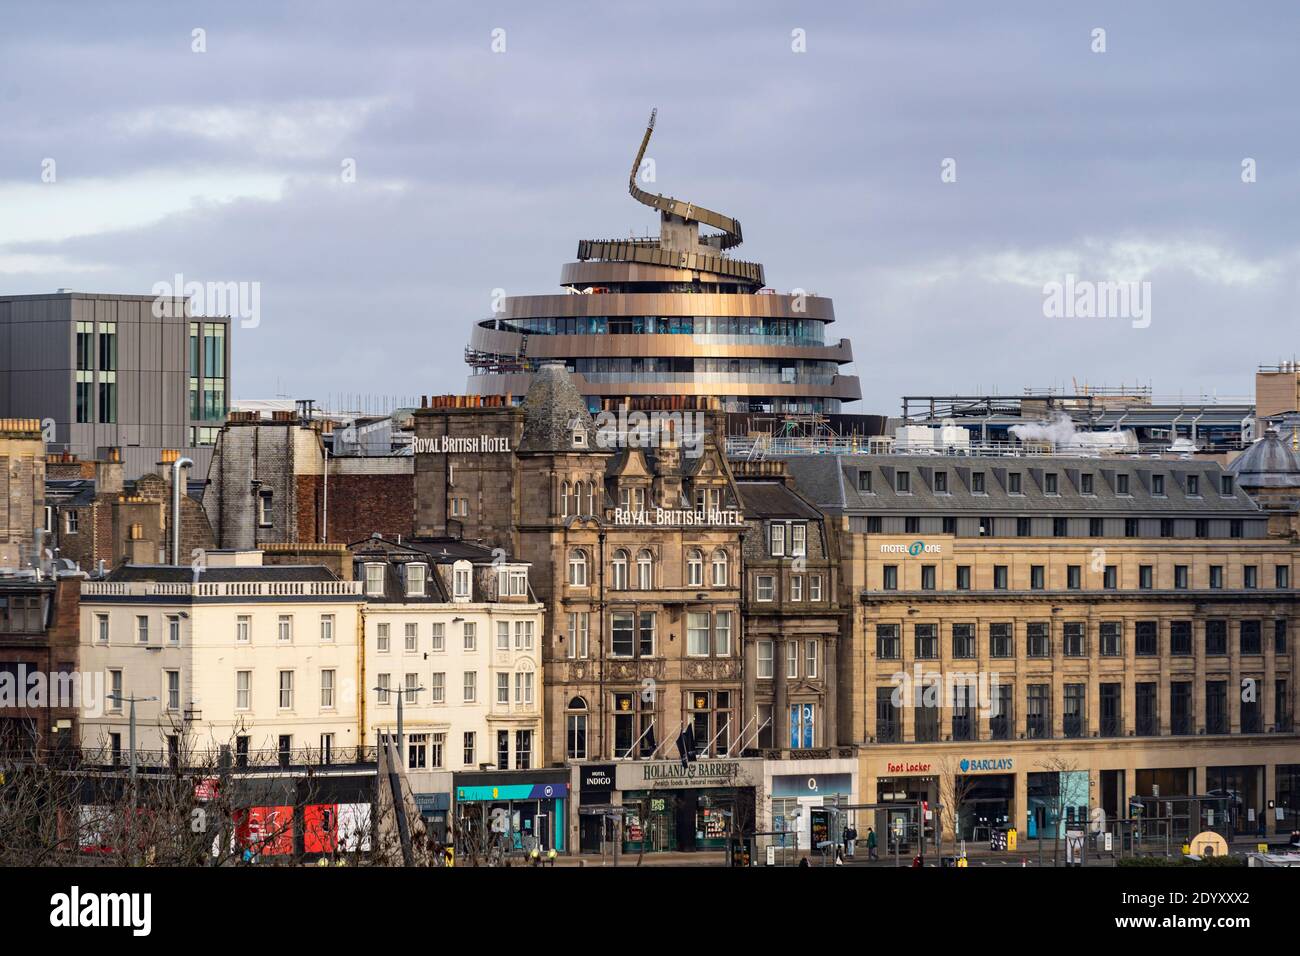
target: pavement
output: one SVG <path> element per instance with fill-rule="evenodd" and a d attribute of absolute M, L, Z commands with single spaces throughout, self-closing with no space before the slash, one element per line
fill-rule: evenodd
<path fill-rule="evenodd" d="M 640 857 L 635 853 L 619 855 L 616 863 L 613 857 L 596 854 L 560 855 L 555 866 L 604 867 L 614 866 L 625 867 L 643 867 L 693 867 L 724 866 L 725 854 L 719 850 L 693 852 L 652 852 Z M 993 851 L 984 844 L 967 845 L 968 867 L 1052 867 L 1054 850 L 1058 866 L 1065 867 L 1066 849 L 1064 838 L 1058 844 L 1051 840 L 1042 840 L 1040 864 L 1039 840 L 1022 840 L 1015 851 Z M 909 850 L 896 857 L 881 847 L 878 861 L 868 860 L 864 845 L 859 844 L 855 856 L 845 861 L 844 866 L 856 868 L 910 867 L 915 850 Z M 825 866 L 821 854 L 807 850 L 791 850 L 778 851 L 778 866 L 797 867 L 800 859 L 807 856 L 810 866 Z M 1084 865 L 1091 867 L 1113 867 L 1116 863 L 1116 855 L 1094 851 L 1089 844 Z M 954 847 L 947 843 L 940 852 L 927 846 L 925 867 L 941 867 L 941 857 L 955 855 Z M 1235 854 L 1254 852 L 1257 841 L 1254 837 L 1236 839 L 1230 849 Z M 1163 855 L 1164 847 L 1148 846 L 1143 848 L 1148 855 Z M 1180 846 L 1174 845 L 1173 853 L 1180 856 Z"/>

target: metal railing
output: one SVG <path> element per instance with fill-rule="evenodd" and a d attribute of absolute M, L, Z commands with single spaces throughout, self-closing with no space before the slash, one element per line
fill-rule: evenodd
<path fill-rule="evenodd" d="M 1024 444 L 1017 442 L 964 442 L 940 448 L 929 442 L 901 442 L 886 436 L 815 436 L 783 437 L 763 436 L 731 436 L 727 438 L 727 453 L 729 458 L 781 457 L 823 455 L 899 455 L 970 458 L 1133 458 L 1172 454 L 1167 442 L 1139 444 L 1136 448 L 1087 448 L 1076 446 L 1057 448 L 1038 443 Z M 1200 450 L 1220 451 L 1243 447 L 1242 442 L 1220 442 Z"/>
<path fill-rule="evenodd" d="M 166 749 L 136 749 L 136 766 L 145 769 L 177 769 L 213 771 L 221 768 L 225 759 L 231 769 L 316 768 L 377 763 L 377 749 L 372 746 L 342 746 L 323 750 L 319 748 L 261 748 L 242 751 L 223 746 L 194 748 L 174 754 Z M 126 747 L 99 746 L 74 749 L 76 763 L 97 767 L 127 769 L 131 755 Z M 55 751 L 64 759 L 68 758 L 67 750 Z"/>
<path fill-rule="evenodd" d="M 362 592 L 362 581 L 287 581 L 204 582 L 200 573 L 196 582 L 159 582 L 137 581 L 130 582 L 90 581 L 82 582 L 82 598 L 103 597 L 249 597 L 360 596 Z"/>

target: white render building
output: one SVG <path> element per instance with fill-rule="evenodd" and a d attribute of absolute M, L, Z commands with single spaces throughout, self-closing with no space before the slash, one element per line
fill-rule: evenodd
<path fill-rule="evenodd" d="M 529 566 L 477 545 L 448 540 L 395 542 L 376 537 L 352 545 L 355 576 L 364 590 L 364 724 L 367 744 L 374 745 L 379 735 L 397 732 L 400 693 L 406 765 L 411 772 L 535 769 L 543 765 L 542 678 L 543 605 L 534 599 L 528 579 Z"/>
<path fill-rule="evenodd" d="M 228 746 L 235 765 L 292 765 L 355 761 L 361 746 L 360 646 L 362 594 L 360 582 L 340 580 L 330 569 L 314 565 L 263 565 L 261 551 L 207 553 L 207 566 L 196 575 L 192 567 L 123 565 L 102 581 L 83 582 L 80 609 L 80 663 L 86 674 L 104 673 L 105 695 L 136 699 L 137 757 L 141 764 L 201 762 Z M 89 760 L 123 765 L 128 761 L 130 704 L 125 700 L 105 700 L 99 714 L 86 713 L 81 723 L 81 747 Z"/>

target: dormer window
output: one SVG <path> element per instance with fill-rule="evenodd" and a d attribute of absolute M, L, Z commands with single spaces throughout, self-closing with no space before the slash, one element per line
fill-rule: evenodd
<path fill-rule="evenodd" d="M 385 592 L 384 582 L 385 566 L 381 563 L 366 563 L 365 568 L 366 596 L 383 596 Z"/>
<path fill-rule="evenodd" d="M 527 572 L 525 568 L 514 566 L 501 566 L 498 572 L 498 600 L 510 597 L 527 596 Z"/>
<path fill-rule="evenodd" d="M 456 561 L 453 566 L 453 600 L 463 602 L 472 600 L 472 565 L 467 561 Z"/>
<path fill-rule="evenodd" d="M 528 595 L 527 569 L 520 568 L 510 570 L 510 587 L 509 592 L 512 597 L 524 597 Z"/>
<path fill-rule="evenodd" d="M 910 494 L 910 473 L 906 471 L 897 471 L 895 478 L 895 488 L 897 493 L 902 494 Z"/>
<path fill-rule="evenodd" d="M 1155 496 L 1165 496 L 1165 479 L 1163 474 L 1152 474 L 1152 494 Z"/>
<path fill-rule="evenodd" d="M 1044 475 L 1044 490 L 1045 494 L 1052 495 L 1058 494 L 1058 477 L 1056 473 L 1049 472 Z"/>
<path fill-rule="evenodd" d="M 937 494 L 948 494 L 947 471 L 936 471 L 934 474 L 934 489 Z"/>
<path fill-rule="evenodd" d="M 773 523 L 770 527 L 770 556 L 775 557 L 782 557 L 786 554 L 785 543 L 785 524 Z"/>
<path fill-rule="evenodd" d="M 575 425 L 572 430 L 572 447 L 577 448 L 587 448 L 587 435 L 585 430 L 579 425 Z"/>
<path fill-rule="evenodd" d="M 1225 474 L 1221 476 L 1221 487 L 1220 494 L 1223 496 L 1232 496 L 1235 494 L 1234 487 L 1234 480 L 1232 475 Z"/>
<path fill-rule="evenodd" d="M 973 494 L 986 494 L 985 483 L 985 474 L 982 472 L 971 472 L 971 490 Z"/>
<path fill-rule="evenodd" d="M 406 582 L 406 593 L 408 597 L 424 597 L 426 593 L 427 564 L 411 562 L 404 565 Z"/>

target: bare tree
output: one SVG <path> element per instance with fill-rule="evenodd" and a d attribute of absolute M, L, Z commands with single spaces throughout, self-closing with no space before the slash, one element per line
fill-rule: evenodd
<path fill-rule="evenodd" d="M 939 772 L 938 784 L 939 802 L 939 851 L 941 855 L 943 840 L 945 832 L 952 832 L 955 847 L 960 846 L 960 830 L 961 812 L 966 803 L 975 784 L 974 778 L 960 774 L 959 762 L 951 756 L 945 755 L 936 760 L 936 766 Z M 921 819 L 919 824 L 920 840 L 924 840 L 925 820 Z"/>
<path fill-rule="evenodd" d="M 1070 795 L 1069 789 L 1063 785 L 1063 777 L 1078 771 L 1078 762 L 1062 757 L 1049 757 L 1038 764 L 1042 771 L 1051 775 L 1051 785 L 1048 791 L 1049 803 L 1053 818 L 1053 843 L 1052 866 L 1058 866 L 1061 826 L 1066 813 Z M 1041 831 L 1039 837 L 1040 842 L 1042 838 Z"/>

